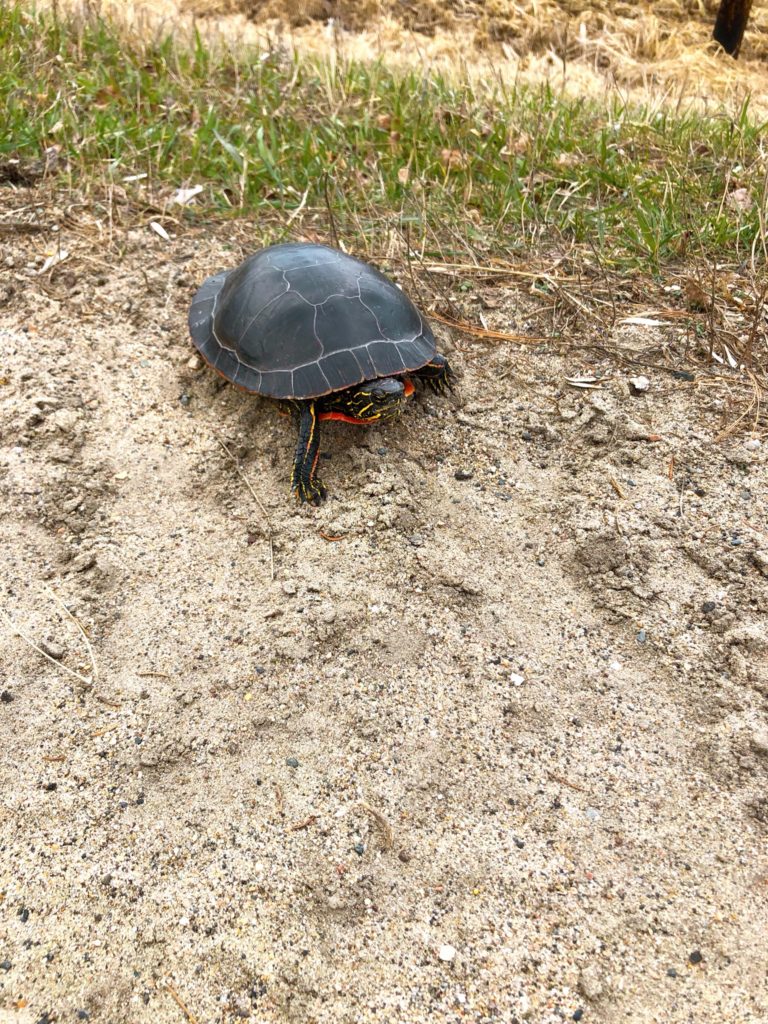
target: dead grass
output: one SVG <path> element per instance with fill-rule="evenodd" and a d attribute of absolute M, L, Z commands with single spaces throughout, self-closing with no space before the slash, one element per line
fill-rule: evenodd
<path fill-rule="evenodd" d="M 384 60 L 391 68 L 413 68 L 472 81 L 474 87 L 546 83 L 565 94 L 601 99 L 608 92 L 620 92 L 625 102 L 664 105 L 672 109 L 723 110 L 734 116 L 749 96 L 754 114 L 768 119 L 768 6 L 754 7 L 739 61 L 734 61 L 711 40 L 717 0 L 689 0 L 639 4 L 553 0 L 417 0 L 210 0 L 89 0 L 87 7 L 135 27 L 144 34 L 171 30 L 177 35 L 199 30 L 208 43 L 235 48 L 245 43 L 272 52 L 277 45 L 304 56 L 367 61 Z M 63 10 L 80 8 L 80 0 L 40 0 L 40 6 L 55 6 Z"/>
<path fill-rule="evenodd" d="M 717 0 L 667 0 L 661 3 L 585 3 L 581 0 L 475 0 L 331 0 L 184 0 L 184 9 L 203 16 L 242 14 L 251 22 L 265 26 L 285 25 L 294 30 L 332 23 L 338 33 L 361 35 L 372 42 L 376 36 L 390 46 L 397 35 L 402 48 L 423 57 L 450 56 L 462 64 L 484 53 L 496 62 L 531 63 L 535 68 L 542 57 L 565 65 L 579 63 L 621 84 L 634 87 L 654 83 L 662 87 L 674 81 L 681 83 L 689 76 L 705 81 L 717 96 L 728 92 L 737 80 L 743 84 L 752 76 L 757 90 L 767 79 L 763 64 L 768 56 L 768 8 L 761 6 L 753 9 L 739 65 L 725 56 L 711 39 Z M 305 31 L 295 36 L 302 44 L 310 43 L 311 35 Z"/>

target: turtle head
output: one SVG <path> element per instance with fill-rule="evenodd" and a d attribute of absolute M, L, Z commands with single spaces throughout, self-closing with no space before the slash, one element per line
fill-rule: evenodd
<path fill-rule="evenodd" d="M 415 390 L 410 380 L 393 377 L 386 377 L 369 381 L 335 394 L 330 395 L 325 404 L 327 412 L 324 418 L 336 418 L 359 423 L 369 423 L 391 419 L 398 415 L 404 401 Z"/>

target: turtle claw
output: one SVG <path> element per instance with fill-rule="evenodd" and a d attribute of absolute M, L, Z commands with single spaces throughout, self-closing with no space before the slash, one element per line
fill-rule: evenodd
<path fill-rule="evenodd" d="M 447 373 L 438 377 L 427 379 L 427 384 L 434 393 L 440 395 L 445 395 L 454 393 L 455 389 L 455 376 Z"/>
<path fill-rule="evenodd" d="M 320 505 L 327 495 L 327 490 L 323 484 L 316 478 L 309 481 L 300 480 L 292 484 L 292 493 L 300 504 L 310 504 L 316 507 Z"/>
<path fill-rule="evenodd" d="M 455 387 L 455 375 L 448 362 L 443 356 L 436 354 L 433 360 L 413 373 L 413 377 L 429 388 L 434 394 L 443 395 L 453 392 Z"/>

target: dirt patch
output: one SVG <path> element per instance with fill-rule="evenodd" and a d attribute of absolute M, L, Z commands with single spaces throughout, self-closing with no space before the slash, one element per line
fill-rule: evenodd
<path fill-rule="evenodd" d="M 64 262 L 41 274 L 47 241 L 36 236 L 1 239 L 0 516 L 3 607 L 53 663 L 1 625 L 0 1019 L 151 1022 L 208 1021 L 561 1021 L 581 1011 L 583 1021 L 765 1021 L 768 727 L 768 545 L 762 499 L 768 484 L 763 444 L 749 433 L 713 444 L 724 391 L 648 368 L 649 390 L 634 395 L 616 365 L 440 333 L 462 378 L 459 399 L 423 396 L 386 429 L 327 429 L 323 475 L 331 496 L 322 509 L 297 508 L 287 497 L 293 432 L 271 407 L 192 365 L 184 318 L 197 283 L 258 245 L 259 225 L 244 223 L 162 239 L 149 229 L 119 230 L 94 248 L 92 228 L 62 217 Z M 539 332 L 540 305 L 508 285 L 455 293 L 466 316 L 508 331 Z M 657 328 L 617 325 L 610 340 L 640 347 Z M 91 686 L 66 673 L 93 675 L 86 644 L 63 604 L 88 633 L 99 673 Z M 578 391 L 565 380 L 586 371 L 606 378 L 599 391 Z M 239 460 L 265 509 L 255 502 L 219 439 Z"/>

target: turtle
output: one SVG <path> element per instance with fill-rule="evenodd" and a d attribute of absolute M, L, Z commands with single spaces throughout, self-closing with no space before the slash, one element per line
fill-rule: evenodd
<path fill-rule="evenodd" d="M 206 278 L 190 305 L 188 320 L 191 338 L 205 361 L 227 380 L 243 390 L 273 399 L 294 418 L 298 433 L 290 490 L 299 501 L 319 505 L 327 493 L 317 474 L 321 421 L 330 420 L 366 425 L 394 419 L 415 390 L 414 380 L 440 391 L 453 388 L 454 374 L 446 358 L 439 353 L 429 324 L 406 294 L 380 271 L 369 264 L 328 245 L 288 241 L 259 250 L 233 269 Z"/>

